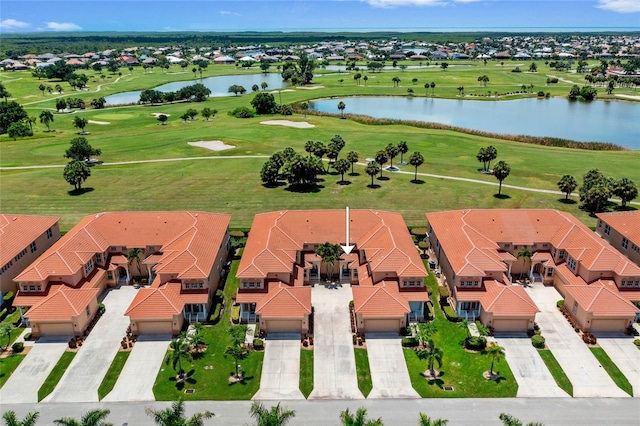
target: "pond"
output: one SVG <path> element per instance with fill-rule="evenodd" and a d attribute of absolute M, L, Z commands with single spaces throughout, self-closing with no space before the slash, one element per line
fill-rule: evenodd
<path fill-rule="evenodd" d="M 346 72 L 346 65 L 322 65 L 317 68 L 317 72 L 327 71 L 331 71 Z M 436 68 L 440 68 L 440 65 L 435 65 L 434 61 L 430 61 L 430 65 L 426 65 L 427 61 L 425 59 L 423 66 L 418 63 L 415 65 L 407 65 L 407 69 L 417 69 Z M 395 70 L 401 72 L 402 70 L 399 65 L 395 68 L 391 65 L 387 65 L 382 68 L 385 70 Z M 449 67 L 470 67 L 474 65 L 468 64 L 451 64 L 449 61 Z M 351 73 L 368 71 L 367 65 L 357 65 L 360 71 L 351 71 Z M 322 74 L 318 74 L 319 77 Z"/>
<path fill-rule="evenodd" d="M 230 85 L 242 85 L 249 93 L 254 84 L 261 86 L 262 81 L 268 84 L 267 90 L 279 89 L 288 85 L 284 82 L 279 74 L 273 73 L 268 74 L 253 74 L 222 76 L 207 77 L 207 78 L 188 81 L 173 82 L 159 86 L 153 89 L 163 92 L 176 91 L 183 87 L 198 83 L 202 83 L 211 90 L 211 97 L 234 95 L 227 92 Z M 137 103 L 140 97 L 141 91 L 130 91 L 107 96 L 105 98 L 107 106 Z"/>
<path fill-rule="evenodd" d="M 345 113 L 371 116 L 377 118 L 387 118 L 441 123 L 453 126 L 504 134 L 556 137 L 585 142 L 610 142 L 635 150 L 640 149 L 640 103 L 615 101 L 572 102 L 562 98 L 541 99 L 531 98 L 514 100 L 492 101 L 438 99 L 419 97 L 347 97 L 309 102 L 309 109 L 338 114 L 337 104 L 342 101 L 346 106 Z"/>

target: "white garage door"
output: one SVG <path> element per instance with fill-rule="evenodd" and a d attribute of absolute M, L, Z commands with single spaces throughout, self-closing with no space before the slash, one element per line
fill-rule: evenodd
<path fill-rule="evenodd" d="M 624 332 L 626 328 L 627 320 L 623 319 L 599 319 L 597 320 L 592 320 L 591 332 Z"/>
<path fill-rule="evenodd" d="M 172 335 L 172 321 L 154 321 L 152 322 L 137 322 L 138 334 L 159 334 Z"/>
<path fill-rule="evenodd" d="M 370 319 L 365 321 L 365 332 L 394 332 L 398 333 L 400 329 L 400 320 L 396 319 Z"/>
<path fill-rule="evenodd" d="M 266 322 L 267 328 L 267 333 L 272 332 L 291 332 L 300 333 L 302 328 L 302 320 L 271 320 Z"/>
<path fill-rule="evenodd" d="M 527 331 L 529 324 L 529 319 L 494 319 L 493 326 L 495 331 Z"/>

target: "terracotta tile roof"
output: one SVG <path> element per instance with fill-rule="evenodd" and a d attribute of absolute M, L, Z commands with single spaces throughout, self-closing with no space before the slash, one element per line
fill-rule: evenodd
<path fill-rule="evenodd" d="M 640 311 L 636 306 L 620 295 L 615 285 L 605 285 L 599 282 L 589 285 L 566 286 L 565 289 L 583 309 L 592 313 L 597 316 L 614 317 L 620 316 L 624 317 L 628 317 L 635 314 Z"/>
<path fill-rule="evenodd" d="M 19 291 L 13 301 L 13 306 L 20 307 L 30 307 L 35 305 L 41 302 L 50 296 L 58 292 L 61 288 L 66 285 L 63 283 L 55 283 L 45 286 L 43 292 L 29 292 Z"/>
<path fill-rule="evenodd" d="M 397 281 L 383 281 L 375 285 L 365 286 L 352 286 L 354 305 L 354 310 L 366 317 L 395 317 L 404 315 L 410 312 L 409 302 L 428 301 L 429 297 L 426 287 L 417 287 L 400 291 Z"/>
<path fill-rule="evenodd" d="M 137 293 L 134 299 L 125 313 L 128 316 L 132 319 L 170 319 L 179 314 L 183 311 L 185 304 L 189 304 L 208 303 L 208 289 L 187 291 L 182 289 L 180 282 L 170 282 L 157 288 L 152 287 L 140 289 Z"/>
<path fill-rule="evenodd" d="M 100 289 L 91 288 L 83 289 L 73 289 L 66 286 L 62 286 L 59 290 L 47 297 L 37 304 L 31 307 L 26 315 L 30 321 L 69 321 L 72 317 L 80 315 L 92 301 L 97 298 L 101 291 Z"/>
<path fill-rule="evenodd" d="M 457 301 L 479 301 L 486 312 L 490 312 L 497 317 L 504 316 L 508 317 L 521 316 L 525 316 L 530 317 L 539 311 L 537 306 L 526 292 L 521 286 L 505 284 L 494 280 L 483 280 L 483 288 L 455 288 L 455 297 Z"/>
<path fill-rule="evenodd" d="M 640 247 L 640 210 L 634 210 L 634 211 L 603 213 L 597 214 L 597 217 L 610 226 L 625 237 L 630 241 Z"/>
<path fill-rule="evenodd" d="M 306 314 L 311 314 L 311 287 L 294 287 L 281 283 L 270 283 L 267 295 L 259 300 L 256 305 L 256 313 L 263 318 L 302 318 Z"/>
<path fill-rule="evenodd" d="M 58 222 L 59 217 L 41 216 L 35 216 L 11 214 L 0 214 L 0 267 L 6 264 L 39 237 Z"/>

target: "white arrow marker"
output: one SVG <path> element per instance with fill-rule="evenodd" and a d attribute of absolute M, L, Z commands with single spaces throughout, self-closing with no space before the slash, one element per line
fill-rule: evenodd
<path fill-rule="evenodd" d="M 347 205 L 346 210 L 346 235 L 345 244 L 347 245 L 341 245 L 341 247 L 346 254 L 350 254 L 350 253 L 353 249 L 356 246 L 348 244 L 350 243 L 349 235 L 350 217 L 349 212 L 349 208 Z"/>

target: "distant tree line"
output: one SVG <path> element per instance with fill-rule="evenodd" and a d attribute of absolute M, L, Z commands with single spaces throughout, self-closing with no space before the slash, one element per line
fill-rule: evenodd
<path fill-rule="evenodd" d="M 169 103 L 177 101 L 190 101 L 201 102 L 206 100 L 211 93 L 211 90 L 201 83 L 197 83 L 193 85 L 186 86 L 174 92 L 162 92 L 157 90 L 149 89 L 142 91 L 140 96 L 139 103 L 142 104 L 148 104 Z"/>

